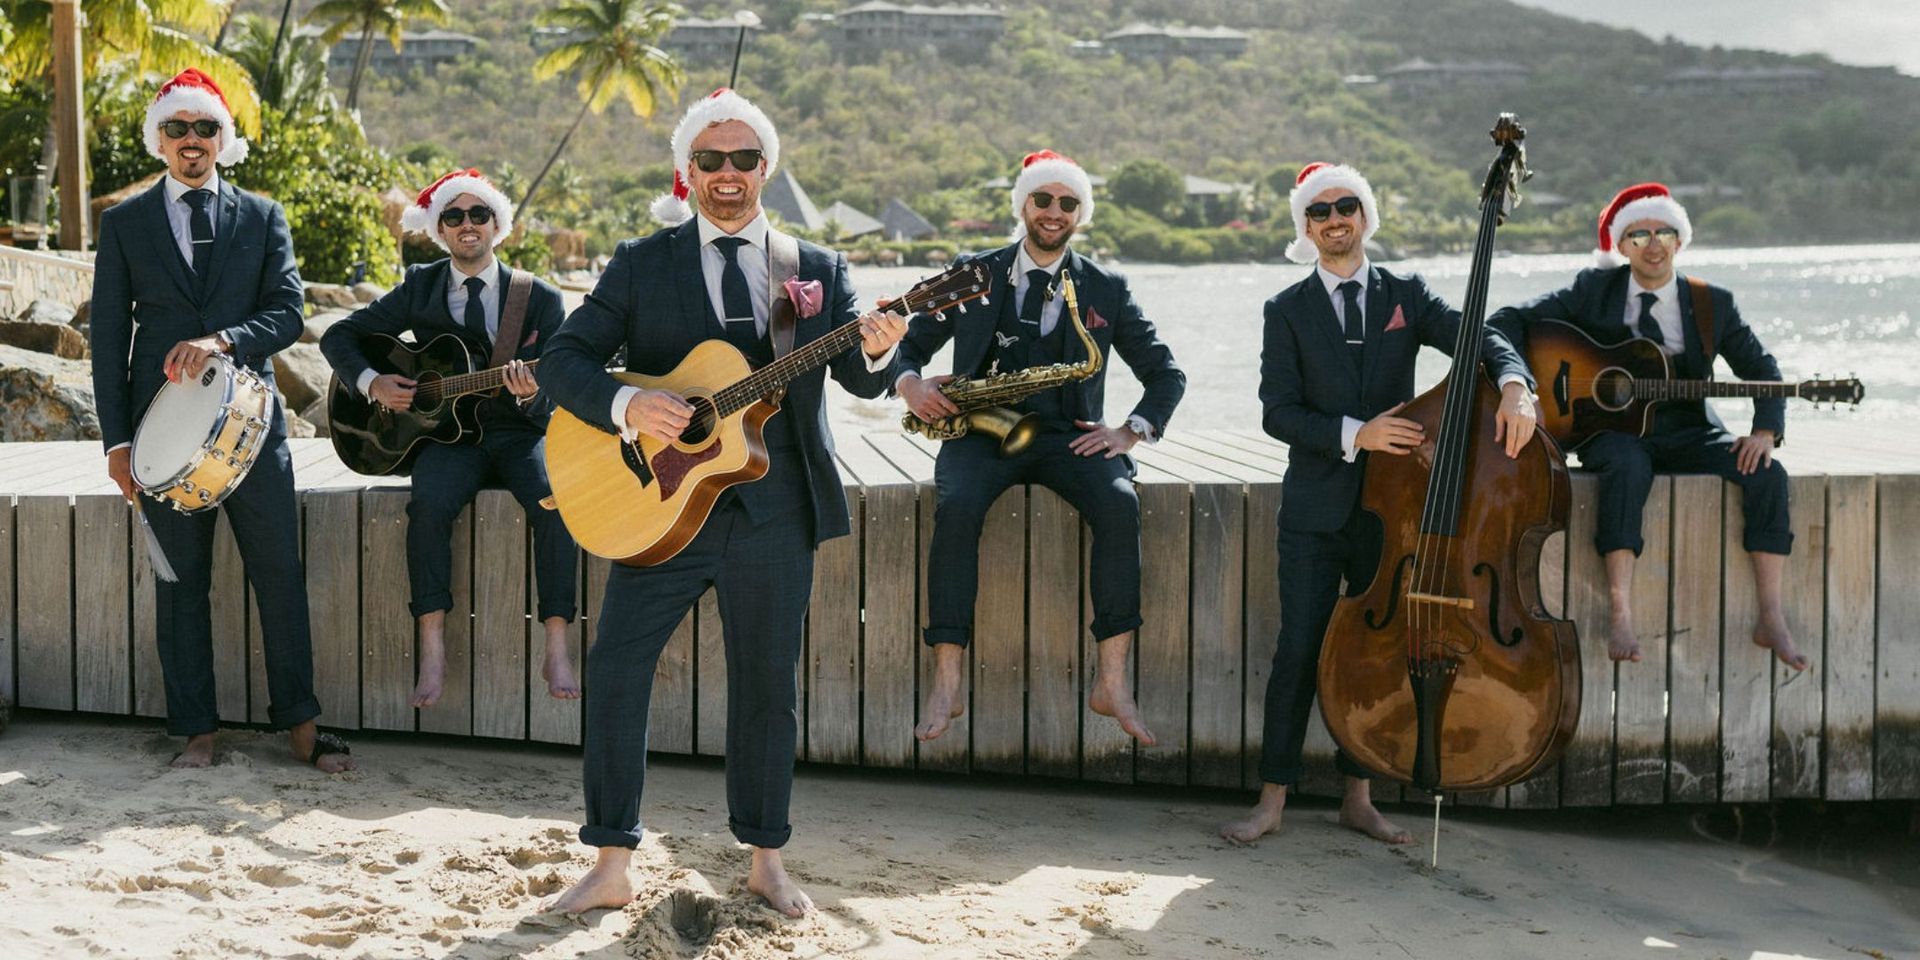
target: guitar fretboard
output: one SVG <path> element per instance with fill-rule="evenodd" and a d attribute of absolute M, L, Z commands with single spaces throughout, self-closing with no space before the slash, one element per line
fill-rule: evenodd
<path fill-rule="evenodd" d="M 860 325 L 857 319 L 842 326 L 716 392 L 714 402 L 718 417 L 726 418 L 782 388 L 793 379 L 826 363 L 861 341 Z M 922 296 L 916 291 L 910 291 L 883 309 L 883 312 L 907 315 L 941 305 L 937 296 Z"/>
<path fill-rule="evenodd" d="M 1633 384 L 1634 399 L 1653 400 L 1691 400 L 1723 397 L 1789 398 L 1801 396 L 1801 384 L 1789 382 L 1682 380 L 1635 380 Z"/>
<path fill-rule="evenodd" d="M 416 391 L 418 396 L 446 399 L 501 388 L 504 384 L 505 367 L 497 367 L 443 378 L 421 384 Z M 530 373 L 539 363 L 538 359 L 524 363 Z"/>

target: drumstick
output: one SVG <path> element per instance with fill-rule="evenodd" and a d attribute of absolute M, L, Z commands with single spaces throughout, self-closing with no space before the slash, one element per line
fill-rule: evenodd
<path fill-rule="evenodd" d="M 153 572 L 158 580 L 170 583 L 178 582 L 178 577 L 165 555 L 157 537 L 145 515 L 143 506 L 137 498 L 132 501 L 135 513 L 143 532 Z"/>

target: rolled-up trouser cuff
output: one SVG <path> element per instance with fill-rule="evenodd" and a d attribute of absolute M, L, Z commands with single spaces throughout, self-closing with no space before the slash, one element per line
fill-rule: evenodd
<path fill-rule="evenodd" d="M 216 716 L 181 718 L 167 717 L 166 729 L 169 736 L 189 737 L 213 733 L 217 731 L 220 719 Z"/>
<path fill-rule="evenodd" d="M 622 847 L 630 850 L 638 847 L 641 837 L 642 827 L 637 824 L 631 832 L 597 825 L 582 825 L 577 836 L 583 844 L 594 847 Z"/>
<path fill-rule="evenodd" d="M 957 627 L 927 627 L 923 633 L 923 641 L 925 645 L 930 647 L 942 644 L 952 644 L 964 647 L 969 645 L 971 637 L 971 628 Z"/>
<path fill-rule="evenodd" d="M 754 846 L 771 849 L 778 849 L 785 846 L 793 833 L 790 825 L 778 831 L 772 831 L 748 826 L 730 818 L 729 827 L 734 836 L 741 842 Z"/>
<path fill-rule="evenodd" d="M 1602 556 L 1621 549 L 1631 550 L 1635 557 L 1640 557 L 1644 546 L 1644 538 L 1601 537 L 1597 536 L 1594 541 L 1596 550 Z"/>
<path fill-rule="evenodd" d="M 1089 626 L 1094 641 L 1103 641 L 1121 636 L 1139 628 L 1144 622 L 1141 616 L 1136 614 L 1108 622 L 1097 619 Z"/>
<path fill-rule="evenodd" d="M 1792 534 L 1755 533 L 1743 535 L 1743 544 L 1748 553 L 1764 553 L 1790 555 L 1794 538 Z"/>
<path fill-rule="evenodd" d="M 576 620 L 577 609 L 573 604 L 549 606 L 545 604 L 539 604 L 538 617 L 543 622 L 548 619 L 559 617 L 569 624 Z"/>
<path fill-rule="evenodd" d="M 410 614 L 417 619 L 430 613 L 450 611 L 452 606 L 452 596 L 450 592 L 442 591 L 428 596 L 412 600 L 409 605 Z"/>
<path fill-rule="evenodd" d="M 269 708 L 269 723 L 275 729 L 287 729 L 317 718 L 322 714 L 321 706 L 315 697 L 310 696 L 289 707 L 283 708 L 275 704 Z"/>

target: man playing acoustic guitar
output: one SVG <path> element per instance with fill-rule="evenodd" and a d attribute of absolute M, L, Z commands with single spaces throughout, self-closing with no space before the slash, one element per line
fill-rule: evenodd
<path fill-rule="evenodd" d="M 620 244 L 594 290 L 565 323 L 542 357 L 541 384 L 569 414 L 630 441 L 642 434 L 671 446 L 693 425 L 696 411 L 681 392 L 625 385 L 604 367 L 624 346 L 628 373 L 666 375 L 708 340 L 733 344 L 755 368 L 765 368 L 788 343 L 794 352 L 849 324 L 859 331 L 859 346 L 790 379 L 777 412 L 764 422 L 765 475 L 722 492 L 698 532 L 678 552 L 654 565 L 613 564 L 588 661 L 584 756 L 586 819 L 579 839 L 599 850 L 596 866 L 550 906 L 568 914 L 624 906 L 635 897 L 626 869 L 641 838 L 640 805 L 645 778 L 649 703 L 657 660 L 674 631 L 708 588 L 715 590 L 722 621 L 728 694 L 725 750 L 729 828 L 753 852 L 747 887 L 784 915 L 800 917 L 813 903 L 784 870 L 781 851 L 793 832 L 788 818 L 797 732 L 796 673 L 818 542 L 850 533 L 850 521 L 823 403 L 825 371 L 853 394 L 870 398 L 882 394 L 906 320 L 889 313 L 858 314 L 844 256 L 773 231 L 761 207 L 759 193 L 779 161 L 780 141 L 769 117 L 749 101 L 725 89 L 692 105 L 672 135 L 676 193 L 655 203 L 653 213 L 672 227 Z M 669 473 L 686 459 L 677 451 L 655 462 L 654 487 L 685 479 Z M 685 201 L 697 197 L 697 218 Z"/>
<path fill-rule="evenodd" d="M 1595 547 L 1605 560 L 1610 600 L 1609 656 L 1614 660 L 1636 662 L 1642 659 L 1631 616 L 1631 569 L 1643 546 L 1641 515 L 1656 471 L 1717 474 L 1739 485 L 1743 491 L 1744 543 L 1752 561 L 1760 616 L 1752 639 L 1794 670 L 1806 670 L 1810 659 L 1796 650 L 1782 610 L 1782 578 L 1793 538 L 1789 524 L 1787 474 L 1771 455 L 1784 436 L 1785 401 L 1778 398 L 1755 398 L 1752 431 L 1745 437 L 1734 438 L 1702 399 L 1661 402 L 1644 437 L 1617 431 L 1601 431 L 1577 449 L 1582 466 L 1598 475 L 1599 495 Z M 1692 228 L 1685 210 L 1660 183 L 1645 183 L 1622 189 L 1599 216 L 1597 254 L 1606 266 L 1582 271 L 1569 287 L 1497 312 L 1489 320 L 1527 353 L 1528 325 L 1537 320 L 1565 320 L 1605 345 L 1640 336 L 1655 343 L 1668 357 L 1676 377 L 1704 380 L 1712 378 L 1714 356 L 1724 357 L 1736 375 L 1748 380 L 1780 380 L 1779 367 L 1741 316 L 1728 290 L 1704 284 L 1710 320 L 1697 315 L 1694 284 L 1675 270 L 1675 257 L 1692 242 Z"/>
<path fill-rule="evenodd" d="M 503 483 L 521 503 L 533 532 L 539 615 L 547 639 L 542 673 L 554 698 L 578 699 L 581 689 L 568 655 L 568 625 L 575 615 L 577 548 L 558 513 L 540 505 L 550 492 L 544 461 L 544 431 L 552 409 L 527 366 L 558 330 L 566 312 L 559 289 L 534 276 L 523 309 L 514 317 L 509 289 L 516 275 L 497 260 L 494 250 L 511 233 L 513 209 L 506 197 L 475 169 L 451 171 L 421 192 L 402 215 L 403 227 L 427 233 L 450 256 L 410 268 L 402 284 L 327 329 L 319 345 L 343 381 L 392 412 L 415 408 L 419 383 L 405 376 L 374 370 L 361 342 L 371 333 L 396 337 L 409 330 L 420 345 L 445 334 L 460 338 L 476 369 L 502 366 L 507 396 L 482 397 L 475 410 L 478 429 L 453 443 L 421 442 L 413 464 L 406 539 L 412 613 L 418 620 L 420 652 L 413 707 L 431 707 L 441 698 L 445 672 L 444 622 L 451 605 L 451 541 L 453 524 L 485 482 Z"/>

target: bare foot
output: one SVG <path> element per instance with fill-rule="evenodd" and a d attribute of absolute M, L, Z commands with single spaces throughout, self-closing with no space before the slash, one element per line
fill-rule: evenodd
<path fill-rule="evenodd" d="M 1259 800 L 1245 817 L 1221 825 L 1218 832 L 1222 838 L 1239 845 L 1250 845 L 1264 835 L 1278 829 L 1281 823 L 1286 799 L 1286 786 L 1268 783 L 1263 785 Z"/>
<path fill-rule="evenodd" d="M 1089 697 L 1088 707 L 1097 714 L 1114 718 L 1126 733 L 1144 746 L 1155 746 L 1157 740 L 1141 719 L 1138 708 L 1127 687 L 1124 674 L 1114 675 L 1104 675 L 1098 679 Z"/>
<path fill-rule="evenodd" d="M 965 649 L 957 644 L 940 644 L 935 647 L 936 673 L 933 686 L 921 715 L 924 719 L 915 729 L 915 739 L 925 742 L 940 738 L 948 729 L 953 721 L 964 714 L 965 706 L 959 695 Z"/>
<path fill-rule="evenodd" d="M 1805 671 L 1810 664 L 1810 657 L 1797 651 L 1783 617 L 1764 617 L 1756 627 L 1752 640 L 1755 645 L 1772 651 L 1781 662 L 1796 671 Z"/>
<path fill-rule="evenodd" d="M 1641 662 L 1642 656 L 1637 638 L 1632 625 L 1630 611 L 1621 610 L 1615 612 L 1611 620 L 1608 638 L 1608 654 L 1610 659 L 1617 662 Z"/>
<path fill-rule="evenodd" d="M 185 749 L 171 761 L 170 766 L 177 769 L 206 768 L 213 763 L 213 733 L 189 736 Z"/>
<path fill-rule="evenodd" d="M 634 901 L 634 892 L 627 872 L 632 852 L 623 847 L 600 848 L 599 859 L 591 870 L 571 887 L 542 907 L 547 911 L 572 914 L 580 914 L 595 909 L 607 908 L 618 909 Z"/>
<path fill-rule="evenodd" d="M 432 707 L 442 695 L 445 667 L 444 644 L 436 639 L 431 641 L 423 637 L 421 642 L 417 684 L 410 702 L 414 708 Z"/>
<path fill-rule="evenodd" d="M 556 699 L 569 700 L 578 699 L 582 696 L 580 685 L 573 670 L 566 645 L 563 641 L 558 644 L 549 643 L 542 668 L 542 678 L 547 682 L 550 695 Z"/>
<path fill-rule="evenodd" d="M 747 886 L 749 890 L 763 898 L 771 908 L 790 918 L 800 918 L 814 910 L 813 902 L 785 872 L 779 849 L 755 848 Z"/>
<path fill-rule="evenodd" d="M 1343 802 L 1338 821 L 1341 825 L 1388 844 L 1408 844 L 1413 838 L 1409 832 L 1396 826 L 1389 821 L 1368 800 L 1357 803 L 1350 800 Z"/>
<path fill-rule="evenodd" d="M 317 722 L 310 720 L 289 729 L 289 744 L 292 755 L 301 763 L 307 763 L 312 754 L 317 734 Z M 341 753 L 324 753 L 312 765 L 321 771 L 330 774 L 356 769 L 358 764 L 348 755 Z"/>

